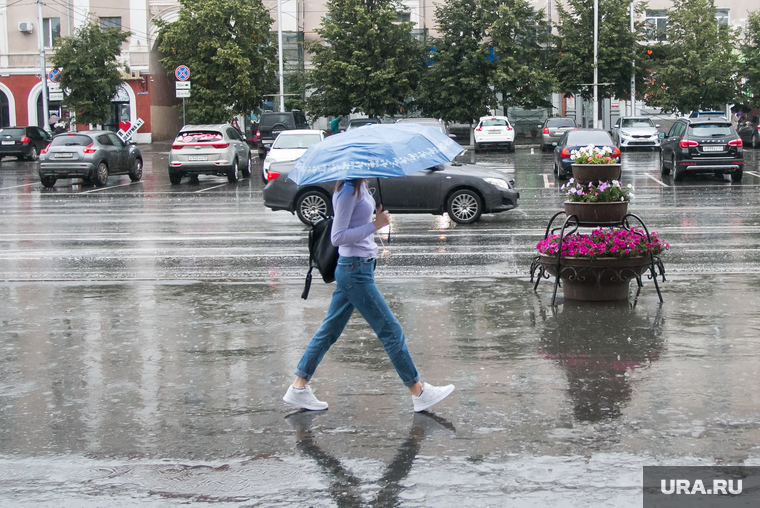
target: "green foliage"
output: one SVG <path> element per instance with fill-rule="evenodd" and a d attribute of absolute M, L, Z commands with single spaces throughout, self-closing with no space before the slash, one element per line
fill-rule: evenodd
<path fill-rule="evenodd" d="M 307 106 L 304 99 L 306 88 L 307 76 L 305 72 L 300 70 L 287 73 L 284 76 L 284 92 L 286 95 L 284 99 L 285 107 L 286 111 L 298 110 L 305 111 Z"/>
<path fill-rule="evenodd" d="M 160 61 L 171 75 L 179 64 L 190 67 L 192 87 L 191 97 L 186 100 L 186 112 L 190 123 L 215 123 L 228 121 L 236 114 L 249 112 L 260 106 L 266 94 L 276 92 L 277 53 L 276 41 L 270 32 L 272 20 L 267 9 L 260 0 L 180 0 L 179 20 L 171 24 L 159 19 L 153 22 L 159 27 L 159 50 L 166 56 Z"/>
<path fill-rule="evenodd" d="M 109 117 L 111 109 L 111 100 L 119 87 L 123 82 L 116 57 L 121 53 L 120 45 L 129 37 L 130 32 L 121 32 L 115 28 L 102 32 L 96 24 L 88 23 L 78 29 L 73 37 L 63 37 L 58 40 L 59 45 L 50 60 L 53 66 L 60 69 L 60 81 L 62 89 L 66 90 L 64 104 L 75 112 L 77 123 L 81 125 L 92 124 L 101 124 Z"/>
<path fill-rule="evenodd" d="M 419 80 L 422 58 L 421 47 L 411 35 L 412 23 L 395 23 L 397 12 L 404 8 L 394 0 L 328 0 L 327 5 L 329 16 L 323 17 L 321 26 L 317 31 L 322 40 L 309 45 L 314 69 L 310 74 L 309 85 L 314 91 L 307 101 L 311 112 L 319 116 L 334 116 L 345 115 L 355 111 L 378 116 L 397 114 L 414 93 Z"/>
<path fill-rule="evenodd" d="M 426 115 L 465 123 L 484 115 L 500 105 L 504 107 L 517 106 L 528 108 L 551 106 L 546 99 L 555 85 L 553 76 L 547 68 L 547 46 L 550 40 L 547 23 L 544 19 L 543 11 L 535 11 L 526 0 L 450 0 L 435 9 L 441 37 L 431 40 L 433 65 L 428 68 L 417 96 Z M 501 104 L 497 100 L 497 93 L 501 93 Z"/>
<path fill-rule="evenodd" d="M 687 113 L 694 110 L 722 110 L 725 104 L 736 102 L 739 97 L 738 73 L 740 69 L 737 54 L 733 51 L 737 41 L 736 31 L 728 25 L 720 25 L 716 19 L 716 9 L 712 0 L 673 0 L 673 9 L 667 11 L 668 20 L 665 29 L 666 41 L 654 50 L 662 55 L 652 63 L 652 77 L 646 88 L 647 96 L 646 101 L 651 106 L 662 108 L 666 112 Z"/>
<path fill-rule="evenodd" d="M 746 80 L 743 87 L 744 96 L 749 98 L 749 102 L 755 107 L 760 107 L 760 11 L 754 11 L 749 13 L 745 35 L 745 40 L 741 47 L 744 69 L 743 69 Z"/>
<path fill-rule="evenodd" d="M 518 106 L 526 109 L 552 106 L 547 98 L 556 86 L 555 79 L 549 65 L 549 46 L 551 39 L 549 32 L 549 25 L 544 16 L 543 10 L 537 12 L 526 0 L 483 0 L 483 6 L 487 12 L 492 12 L 495 16 L 491 23 L 490 37 L 493 45 L 494 52 L 498 57 L 491 80 L 497 92 L 501 93 L 503 107 Z"/>
<path fill-rule="evenodd" d="M 435 50 L 430 52 L 429 61 L 432 62 L 425 73 L 415 98 L 424 115 L 451 121 L 467 123 L 488 114 L 490 108 L 495 105 L 494 94 L 489 81 L 490 76 L 493 71 L 493 64 L 488 59 L 488 46 L 482 43 L 486 36 L 489 22 L 479 2 L 468 0 L 450 0 L 436 6 L 436 18 L 441 36 L 430 40 L 429 44 Z"/>
<path fill-rule="evenodd" d="M 643 24 L 635 23 L 633 33 L 630 29 L 630 0 L 599 0 L 598 7 L 599 14 L 597 51 L 598 73 L 598 83 L 612 83 L 612 85 L 598 87 L 600 98 L 619 97 L 630 97 L 630 81 L 637 50 L 644 38 Z M 561 3 L 556 4 L 561 23 L 557 25 L 558 35 L 556 42 L 555 65 L 561 93 L 580 94 L 586 99 L 593 98 L 593 86 L 581 87 L 580 84 L 593 83 L 594 46 L 593 41 L 594 13 L 594 0 L 568 0 L 566 9 Z M 642 85 L 644 74 L 640 59 L 636 59 L 637 90 Z M 637 18 L 642 14 L 643 3 L 638 3 L 636 7 Z"/>

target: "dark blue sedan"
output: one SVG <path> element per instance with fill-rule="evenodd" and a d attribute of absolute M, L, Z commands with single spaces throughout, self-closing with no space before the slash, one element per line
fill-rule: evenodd
<path fill-rule="evenodd" d="M 571 166 L 574 162 L 571 158 L 572 151 L 589 145 L 593 145 L 597 147 L 609 147 L 613 149 L 611 155 L 619 163 L 620 151 L 615 145 L 610 135 L 607 131 L 600 129 L 575 129 L 565 132 L 558 142 L 554 150 L 554 172 L 559 179 L 565 179 L 572 174 L 572 170 Z"/>

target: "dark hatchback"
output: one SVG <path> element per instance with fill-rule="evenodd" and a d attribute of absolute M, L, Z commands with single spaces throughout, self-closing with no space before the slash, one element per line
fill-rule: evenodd
<path fill-rule="evenodd" d="M 611 157 L 615 158 L 619 163 L 620 151 L 615 145 L 610 135 L 607 131 L 600 129 L 573 129 L 565 132 L 560 139 L 554 149 L 554 172 L 559 179 L 564 179 L 572 174 L 572 165 L 574 162 L 571 157 L 572 151 L 589 145 L 593 145 L 597 147 L 608 147 L 612 149 Z"/>
<path fill-rule="evenodd" d="M 730 121 L 724 119 L 680 118 L 672 125 L 667 135 L 662 134 L 660 158 L 661 175 L 666 176 L 672 173 L 673 179 L 680 182 L 686 174 L 711 173 L 718 175 L 730 174 L 733 182 L 741 182 L 743 175 L 743 143 Z"/>
<path fill-rule="evenodd" d="M 743 120 L 738 123 L 738 133 L 742 140 L 747 146 L 751 146 L 753 148 L 760 148 L 760 116 L 754 115 L 749 118 L 750 119 Z"/>
<path fill-rule="evenodd" d="M 20 127 L 5 127 L 0 130 L 0 158 L 7 156 L 16 156 L 18 159 L 37 160 L 40 152 L 49 144 L 52 138 L 51 134 L 36 126 L 22 126 Z"/>
<path fill-rule="evenodd" d="M 516 207 L 519 194 L 504 174 L 497 171 L 453 162 L 417 172 L 405 177 L 381 179 L 378 186 L 378 179 L 369 179 L 369 188 L 378 201 L 380 195 L 384 209 L 394 213 L 427 213 L 438 215 L 446 211 L 452 220 L 461 224 L 472 223 L 479 219 L 482 213 L 494 213 L 506 211 Z M 309 219 L 321 214 L 332 215 L 331 196 L 335 182 L 301 186 L 286 178 L 295 163 L 273 163 L 268 174 L 270 179 L 263 192 L 264 205 L 273 210 L 286 210 L 296 214 L 303 223 L 309 225 Z"/>
<path fill-rule="evenodd" d="M 142 178 L 143 168 L 143 161 L 141 153 L 134 143 L 123 143 L 119 137 L 111 131 L 95 130 L 72 132 L 55 136 L 49 146 L 41 152 L 39 162 L 39 176 L 44 187 L 53 187 L 59 178 L 82 178 L 85 183 L 92 183 L 98 186 L 105 186 L 109 175 L 128 174 L 131 181 L 136 182 Z"/>

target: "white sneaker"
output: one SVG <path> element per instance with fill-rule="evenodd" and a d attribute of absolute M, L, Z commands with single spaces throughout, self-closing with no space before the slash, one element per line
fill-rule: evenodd
<path fill-rule="evenodd" d="M 315 397 L 311 389 L 308 385 L 302 390 L 297 390 L 291 385 L 283 398 L 283 401 L 292 405 L 309 410 L 325 410 L 329 407 L 327 403 L 319 400 Z"/>
<path fill-rule="evenodd" d="M 433 386 L 427 383 L 423 383 L 423 392 L 418 396 L 412 396 L 414 412 L 418 412 L 426 410 L 449 396 L 455 389 L 454 385 L 448 385 L 441 387 Z"/>

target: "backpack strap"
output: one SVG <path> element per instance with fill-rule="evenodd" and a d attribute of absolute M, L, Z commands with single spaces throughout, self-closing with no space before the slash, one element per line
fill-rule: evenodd
<path fill-rule="evenodd" d="M 302 299 L 306 300 L 308 297 L 312 280 L 312 271 L 314 267 L 313 262 L 313 253 L 312 251 L 314 231 L 312 222 L 312 225 L 309 231 L 309 267 L 308 271 L 306 275 L 304 289 L 301 296 Z"/>

